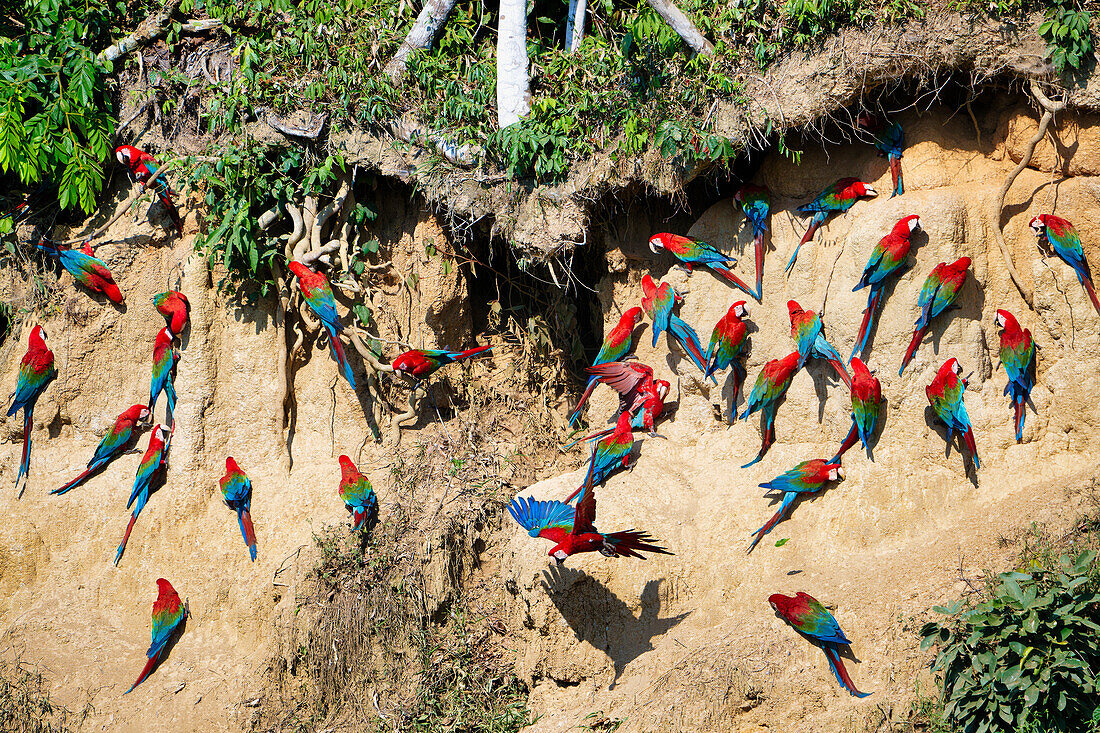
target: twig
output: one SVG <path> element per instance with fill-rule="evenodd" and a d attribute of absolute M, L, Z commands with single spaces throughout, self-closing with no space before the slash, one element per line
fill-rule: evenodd
<path fill-rule="evenodd" d="M 130 207 L 134 202 L 148 190 L 148 184 L 138 185 L 137 189 L 106 223 L 91 233 L 55 243 L 61 245 L 68 245 L 80 243 L 90 239 L 94 239 L 105 233 L 113 223 L 119 219 Z M 173 166 L 176 161 L 171 161 L 158 170 L 157 177 L 164 176 Z"/>

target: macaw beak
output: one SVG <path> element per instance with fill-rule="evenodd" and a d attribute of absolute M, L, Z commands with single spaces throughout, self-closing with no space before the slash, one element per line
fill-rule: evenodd
<path fill-rule="evenodd" d="M 865 187 L 865 196 L 873 197 L 877 196 L 877 192 L 873 188 L 869 187 Z"/>
<path fill-rule="evenodd" d="M 655 244 L 655 240 L 651 239 L 649 242 L 649 247 L 652 252 L 659 254 L 661 249 L 659 245 Z"/>

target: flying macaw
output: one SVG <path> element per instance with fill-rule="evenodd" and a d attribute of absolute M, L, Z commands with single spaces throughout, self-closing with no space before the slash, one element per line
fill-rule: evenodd
<path fill-rule="evenodd" d="M 736 419 L 736 402 L 747 373 L 743 362 L 748 352 L 747 326 L 743 320 L 749 316 L 749 310 L 744 301 L 735 301 L 713 329 L 709 344 L 705 356 L 707 367 L 704 375 L 711 377 L 718 370 L 731 368 L 734 377 L 729 422 L 733 423 Z"/>
<path fill-rule="evenodd" d="M 155 341 L 153 359 L 153 367 L 150 391 L 149 411 L 153 411 L 162 390 L 168 399 L 168 411 L 174 414 L 176 403 L 176 394 L 174 386 L 175 370 L 179 359 L 179 353 L 174 342 L 174 337 L 171 331 L 165 326 L 158 334 Z"/>
<path fill-rule="evenodd" d="M 766 188 L 749 184 L 745 184 L 734 195 L 734 200 L 741 205 L 745 217 L 752 223 L 754 240 L 756 273 L 756 292 L 755 296 L 758 302 L 762 302 L 762 282 L 765 248 L 764 235 L 768 228 L 767 220 L 769 215 L 770 201 L 769 193 Z"/>
<path fill-rule="evenodd" d="M 647 273 L 641 280 L 644 296 L 642 300 L 642 308 L 653 322 L 653 346 L 657 345 L 658 337 L 661 331 L 666 331 L 677 342 L 688 357 L 702 372 L 706 373 L 706 365 L 699 337 L 693 328 L 673 312 L 674 306 L 682 300 L 674 291 L 670 284 L 662 282 L 658 287 Z"/>
<path fill-rule="evenodd" d="M 334 298 L 329 281 L 325 275 L 314 271 L 300 261 L 289 262 L 289 268 L 298 278 L 299 286 L 308 306 L 320 320 L 322 325 L 328 333 L 331 350 L 345 378 L 355 391 L 356 386 L 351 367 L 346 357 L 340 337 L 342 329 L 336 310 Z"/>
<path fill-rule="evenodd" d="M 955 300 L 966 278 L 971 259 L 965 256 L 950 264 L 941 262 L 932 271 L 923 284 L 918 301 L 920 312 L 913 335 L 899 370 L 899 377 L 914 355 L 929 327 L 931 319 L 944 312 Z"/>
<path fill-rule="evenodd" d="M 147 407 L 139 404 L 131 406 L 119 416 L 112 427 L 100 442 L 85 470 L 78 476 L 61 487 L 50 492 L 52 494 L 61 495 L 80 485 L 91 476 L 125 453 L 137 438 L 136 428 L 138 424 L 150 418 L 151 413 Z"/>
<path fill-rule="evenodd" d="M 966 449 L 970 453 L 975 469 L 980 468 L 972 426 L 965 407 L 963 395 L 968 380 L 960 377 L 962 369 L 957 359 L 951 358 L 942 365 L 934 379 L 926 388 L 926 395 L 938 419 L 948 427 L 947 439 L 949 446 L 953 434 L 957 432 L 960 436 Z"/>
<path fill-rule="evenodd" d="M 611 362 L 606 364 L 589 367 L 586 371 L 595 375 L 598 381 L 615 389 L 620 394 L 620 404 L 615 420 L 625 413 L 631 416 L 631 427 L 636 430 L 645 429 L 651 435 L 655 435 L 655 421 L 664 409 L 664 400 L 669 393 L 670 385 L 666 380 L 654 379 L 653 368 L 638 362 Z M 575 443 L 603 437 L 613 432 L 614 428 L 610 428 L 585 437 L 573 442 L 567 447 L 572 447 Z"/>
<path fill-rule="evenodd" d="M 120 164 L 126 166 L 136 181 L 147 187 L 152 185 L 154 191 L 166 209 L 179 234 L 182 235 L 182 221 L 177 208 L 172 200 L 174 193 L 163 175 L 158 174 L 158 166 L 152 156 L 130 145 L 124 145 L 116 148 L 115 155 Z"/>
<path fill-rule="evenodd" d="M 801 246 L 811 240 L 817 230 L 831 214 L 847 212 L 859 198 L 877 196 L 875 190 L 852 176 L 841 179 L 824 189 L 813 201 L 797 208 L 798 213 L 813 214 L 806 232 L 784 269 L 788 274 L 792 271 Z"/>
<path fill-rule="evenodd" d="M 590 476 L 593 484 L 600 485 L 613 473 L 619 469 L 627 467 L 634 442 L 632 427 L 632 416 L 626 411 L 619 415 L 614 429 L 611 434 L 601 439 L 593 446 L 586 482 Z M 584 490 L 585 482 L 565 500 L 568 504 Z"/>
<path fill-rule="evenodd" d="M 22 455 L 16 482 L 17 489 L 28 472 L 31 446 L 31 430 L 33 426 L 33 410 L 37 400 L 57 374 L 54 364 L 54 354 L 48 347 L 46 341 L 46 333 L 39 324 L 32 328 L 29 336 L 27 352 L 21 360 L 17 384 L 12 403 L 7 412 L 9 418 L 22 408 L 24 416 L 24 431 Z M 24 481 L 23 490 L 18 491 L 20 498 L 26 485 Z"/>
<path fill-rule="evenodd" d="M 63 268 L 79 283 L 92 292 L 101 293 L 113 302 L 120 305 L 124 303 L 124 299 L 110 272 L 104 262 L 95 257 L 90 241 L 85 241 L 82 251 L 50 244 L 44 238 L 34 246 L 51 256 L 57 257 Z"/>
<path fill-rule="evenodd" d="M 416 349 L 404 352 L 394 359 L 391 365 L 395 372 L 411 376 L 419 380 L 426 379 L 443 366 L 487 352 L 492 348 L 491 344 L 460 352 L 444 350 L 420 350 Z"/>
<path fill-rule="evenodd" d="M 352 518 L 352 532 L 363 530 L 369 530 L 378 514 L 378 502 L 372 486 L 369 480 L 359 472 L 352 460 L 347 455 L 340 455 L 339 460 L 342 475 L 339 487 L 339 494 Z"/>
<path fill-rule="evenodd" d="M 770 361 L 762 369 L 748 398 L 745 412 L 740 416 L 743 420 L 758 410 L 762 412 L 761 426 L 762 434 L 762 444 L 758 457 L 741 467 L 746 468 L 760 461 L 774 442 L 775 438 L 774 423 L 778 407 L 798 370 L 799 352 L 793 352 L 784 358 Z"/>
<path fill-rule="evenodd" d="M 172 433 L 165 425 L 158 424 L 152 431 L 147 450 L 138 469 L 127 507 L 133 506 L 132 515 L 122 540 L 116 552 L 114 563 L 117 566 L 125 550 L 129 538 L 138 516 L 148 501 L 154 483 L 162 479 L 167 466 L 167 459 Z"/>
<path fill-rule="evenodd" d="M 821 647 L 826 655 L 831 669 L 839 684 L 853 696 L 861 698 L 871 694 L 860 692 L 854 685 L 843 663 L 839 651 L 851 643 L 844 634 L 832 614 L 818 601 L 804 592 L 799 592 L 793 597 L 773 593 L 769 598 L 769 603 L 775 612 L 797 631 L 813 643 Z"/>
<path fill-rule="evenodd" d="M 849 361 L 866 348 L 872 322 L 876 316 L 881 305 L 881 297 L 890 276 L 898 274 L 905 265 L 911 246 L 911 233 L 922 230 L 919 215 L 909 215 L 899 220 L 888 234 L 881 239 L 873 250 L 859 282 L 852 290 L 855 292 L 865 287 L 869 287 L 868 299 L 862 322 Z"/>
<path fill-rule="evenodd" d="M 894 122 L 888 125 L 876 116 L 869 113 L 862 113 L 857 120 L 858 124 L 874 135 L 873 143 L 880 156 L 888 158 L 891 172 L 893 187 L 892 197 L 903 194 L 904 190 L 901 163 L 904 146 L 904 134 L 900 123 Z"/>
<path fill-rule="evenodd" d="M 826 360 L 850 389 L 851 379 L 838 352 L 826 339 L 823 332 L 823 325 L 819 316 L 813 311 L 805 311 L 794 299 L 787 302 L 791 327 L 791 337 L 796 343 L 799 356 L 798 368 L 802 368 L 808 358 L 813 357 Z"/>
<path fill-rule="evenodd" d="M 761 539 L 773 529 L 785 516 L 796 497 L 800 494 L 812 494 L 824 488 L 827 483 L 844 478 L 844 472 L 839 461 L 827 462 L 821 459 L 812 459 L 798 464 L 769 482 L 759 485 L 769 491 L 781 492 L 783 496 L 780 505 L 774 515 L 761 527 L 752 533 L 753 538 L 747 552 L 751 553 Z"/>
<path fill-rule="evenodd" d="M 690 273 L 695 266 L 705 266 L 751 297 L 756 297 L 756 293 L 729 269 L 737 261 L 732 257 L 722 253 L 708 243 L 689 237 L 668 233 L 659 233 L 652 236 L 649 241 L 650 250 L 658 254 L 662 248 L 671 253 Z"/>
<path fill-rule="evenodd" d="M 632 345 L 633 330 L 642 319 L 643 315 L 643 309 L 639 307 L 632 307 L 623 314 L 616 326 L 611 329 L 605 337 L 601 348 L 593 362 L 593 367 L 613 362 L 621 361 L 629 352 Z M 581 410 L 588 400 L 598 381 L 597 376 L 591 376 L 588 381 L 586 388 L 570 418 L 570 425 L 574 425 L 579 418 Z"/>
<path fill-rule="evenodd" d="M 159 313 L 165 317 L 167 326 L 172 335 L 177 336 L 181 335 L 189 320 L 190 305 L 186 296 L 179 292 L 170 290 L 153 296 L 152 301 Z"/>
<path fill-rule="evenodd" d="M 136 681 L 124 694 L 128 693 L 145 680 L 157 665 L 164 649 L 173 635 L 189 615 L 189 611 L 169 581 L 159 577 L 156 582 L 158 587 L 158 596 L 152 607 L 151 644 L 147 652 L 148 660 Z"/>
<path fill-rule="evenodd" d="M 250 505 L 252 493 L 252 485 L 250 479 L 239 467 L 234 458 L 230 456 L 226 460 L 226 474 L 218 481 L 226 504 L 237 513 L 240 529 L 252 561 L 256 561 L 257 553 L 257 543 L 254 529 L 250 515 Z"/>
<path fill-rule="evenodd" d="M 1000 309 L 996 313 L 996 324 L 1003 329 L 1000 336 L 1000 363 L 1004 366 L 1008 379 L 1004 394 L 1010 396 L 1014 407 L 1014 428 L 1017 442 L 1021 442 L 1025 416 L 1025 404 L 1030 398 L 1030 393 L 1035 383 L 1036 349 L 1030 330 L 1021 328 L 1016 318 L 1008 310 Z"/>
<path fill-rule="evenodd" d="M 552 500 L 543 501 L 522 497 L 514 498 L 509 507 L 509 511 L 516 522 L 526 529 L 531 537 L 541 537 L 555 543 L 548 553 L 560 565 L 572 554 L 596 551 L 607 557 L 633 557 L 644 559 L 642 552 L 672 555 L 667 549 L 652 543 L 656 541 L 643 531 L 630 530 L 607 534 L 598 532 L 594 525 L 596 503 L 593 476 L 590 472 L 581 496 L 575 508 L 566 503 Z"/>
<path fill-rule="evenodd" d="M 1100 315 L 1100 301 L 1097 297 L 1089 265 L 1085 256 L 1078 233 L 1068 220 L 1052 215 L 1040 215 L 1031 219 L 1029 225 L 1041 244 L 1044 237 L 1056 255 L 1072 268 L 1088 294 L 1096 310 Z"/>
<path fill-rule="evenodd" d="M 862 442 L 869 459 L 873 460 L 871 441 L 881 418 L 884 402 L 879 381 L 867 367 L 861 359 L 854 357 L 851 362 L 853 377 L 851 386 L 852 416 L 853 425 L 837 453 L 829 462 L 838 464 L 844 453 L 858 441 Z"/>

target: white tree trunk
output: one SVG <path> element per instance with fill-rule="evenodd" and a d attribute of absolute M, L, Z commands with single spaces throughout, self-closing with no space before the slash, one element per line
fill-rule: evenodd
<path fill-rule="evenodd" d="M 714 47 L 702 34 L 685 14 L 670 0 L 648 0 L 649 5 L 667 22 L 696 53 L 710 56 L 714 54 Z"/>
<path fill-rule="evenodd" d="M 414 51 L 429 48 L 438 36 L 457 0 L 427 0 L 424 5 L 414 25 L 392 58 L 384 68 L 384 72 L 395 81 L 399 81 L 405 74 L 408 56 Z"/>
<path fill-rule="evenodd" d="M 566 49 L 571 53 L 575 52 L 579 47 L 584 36 L 586 10 L 587 0 L 570 0 L 567 20 L 566 33 Z"/>
<path fill-rule="evenodd" d="M 528 113 L 529 67 L 526 42 L 527 22 L 527 9 L 526 0 L 500 0 L 498 25 L 497 64 L 497 103 L 499 128 L 504 128 L 518 121 Z"/>

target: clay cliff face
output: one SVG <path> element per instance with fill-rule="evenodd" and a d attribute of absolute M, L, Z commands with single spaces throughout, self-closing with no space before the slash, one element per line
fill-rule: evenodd
<path fill-rule="evenodd" d="M 579 555 L 558 569 L 545 554 L 550 546 L 517 530 L 503 552 L 502 575 L 512 582 L 511 627 L 517 631 L 517 670 L 532 685 L 531 708 L 541 718 L 532 731 L 567 730 L 592 713 L 625 721 L 622 731 L 752 731 L 792 729 L 826 731 L 874 729 L 887 705 L 902 716 L 928 663 L 915 632 L 930 606 L 955 598 L 983 568 L 1001 569 L 1014 550 L 997 544 L 1038 522 L 1060 527 L 1073 522 L 1090 494 L 1100 433 L 1100 320 L 1069 267 L 1038 250 L 1027 221 L 1053 209 L 1076 224 L 1092 265 L 1100 267 L 1100 164 L 1089 142 L 1100 128 L 1095 118 L 1063 118 L 1057 152 L 1046 141 L 1007 195 L 1004 233 L 1018 271 L 1036 296 L 1030 312 L 1010 280 L 993 235 L 992 207 L 1001 184 L 1037 127 L 1030 110 L 1009 107 L 984 117 L 981 147 L 970 118 L 941 110 L 903 115 L 905 195 L 892 199 L 887 163 L 866 143 L 806 147 L 799 166 L 772 154 L 756 178 L 773 192 L 763 305 L 752 303 L 752 349 L 739 409 L 765 361 L 791 353 L 786 300 L 822 313 L 827 337 L 845 358 L 852 350 L 867 294 L 853 291 L 873 246 L 903 215 L 920 214 L 925 235 L 915 237 L 910 269 L 888 293 L 866 360 L 881 381 L 888 408 L 873 463 L 857 445 L 844 458 L 847 479 L 795 507 L 791 515 L 746 556 L 750 534 L 776 510 L 758 486 L 805 459 L 831 457 L 851 426 L 849 394 L 826 364 L 813 362 L 796 376 L 776 421 L 777 442 L 761 463 L 742 470 L 761 445 L 758 418 L 727 425 L 730 384 L 711 385 L 662 338 L 654 350 L 648 327 L 636 339 L 638 357 L 679 388 L 679 406 L 658 430 L 666 439 L 644 438 L 634 470 L 612 477 L 597 493 L 597 526 L 606 532 L 634 527 L 652 532 L 677 555 L 640 561 Z M 667 256 L 649 253 L 647 238 L 665 226 L 634 209 L 607 257 L 617 271 L 600 283 L 607 328 L 641 298 L 640 276 L 669 279 L 685 296 L 680 313 L 706 342 L 714 325 L 740 294 L 704 269 L 687 278 Z M 848 666 L 858 687 L 875 695 L 858 701 L 836 686 L 822 653 L 802 640 L 769 609 L 767 595 L 802 590 L 832 605 L 859 661 Z M 950 356 L 973 374 L 964 399 L 976 433 L 981 466 L 973 483 L 955 446 L 946 457 L 943 429 L 929 420 L 925 387 Z M 1037 380 L 1021 444 L 1015 444 L 1003 369 L 997 369 L 997 308 L 1012 310 L 1040 345 Z M 953 311 L 937 319 L 902 377 L 897 370 L 913 329 L 919 288 L 935 264 L 965 255 L 974 262 Z M 830 220 L 804 248 L 789 279 L 782 269 L 806 227 L 794 210 L 839 177 L 852 175 L 871 183 L 881 194 Z M 749 282 L 753 276 L 751 232 L 732 202 L 721 201 L 704 213 L 687 233 L 744 256 L 736 270 Z M 563 499 L 583 477 L 578 472 L 529 487 L 525 495 Z M 587 413 L 596 425 L 615 410 L 611 389 L 599 388 Z"/>

